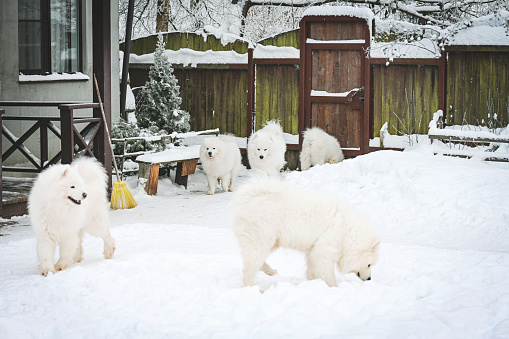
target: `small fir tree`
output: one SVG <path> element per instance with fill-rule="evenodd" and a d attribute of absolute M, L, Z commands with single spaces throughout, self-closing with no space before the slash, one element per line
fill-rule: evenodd
<path fill-rule="evenodd" d="M 144 87 L 138 95 L 136 116 L 138 121 L 138 125 L 145 128 L 156 127 L 164 130 L 169 134 L 175 132 L 180 133 L 189 131 L 190 127 L 189 121 L 190 117 L 189 113 L 180 109 L 180 105 L 182 101 L 179 92 L 179 86 L 176 78 L 173 73 L 173 68 L 164 53 L 165 49 L 163 36 L 159 33 L 157 45 L 154 55 L 154 64 L 150 67 L 149 78 Z"/>

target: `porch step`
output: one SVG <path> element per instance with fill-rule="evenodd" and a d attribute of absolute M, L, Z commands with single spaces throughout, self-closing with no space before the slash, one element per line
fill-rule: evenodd
<path fill-rule="evenodd" d="M 20 216 L 28 213 L 27 207 L 28 197 L 35 179 L 31 178 L 24 178 L 2 177 L 2 202 L 1 217 L 6 219 L 15 216 Z"/>

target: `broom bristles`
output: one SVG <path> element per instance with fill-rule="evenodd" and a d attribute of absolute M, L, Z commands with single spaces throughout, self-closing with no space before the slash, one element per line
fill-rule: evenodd
<path fill-rule="evenodd" d="M 115 209 L 128 209 L 138 206 L 134 198 L 128 188 L 125 182 L 121 181 L 113 182 L 113 187 L 112 191 L 110 208 Z"/>

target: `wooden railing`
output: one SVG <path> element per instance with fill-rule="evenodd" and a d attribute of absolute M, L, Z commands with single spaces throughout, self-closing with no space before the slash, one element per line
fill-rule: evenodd
<path fill-rule="evenodd" d="M 2 178 L 3 173 L 2 172 L 2 157 L 0 157 L 0 218 L 2 215 L 2 207 L 3 193 L 2 195 L 3 189 L 2 184 L 3 180 L 1 180 Z M 0 125 L 4 126 L 3 125 L 3 115 L 5 114 L 5 110 L 4 109 L 0 109 Z M 0 149 L 3 149 L 2 140 L 3 139 L 0 134 Z"/>
<path fill-rule="evenodd" d="M 99 116 L 85 117 L 74 117 L 74 110 L 82 109 L 99 108 L 99 104 L 95 103 L 44 102 L 12 101 L 0 101 L 0 106 L 7 107 L 57 107 L 60 112 L 59 116 L 13 116 L 3 115 L 2 128 L 2 135 L 12 144 L 2 155 L 2 171 L 21 172 L 40 172 L 51 165 L 60 162 L 66 164 L 71 162 L 75 156 L 84 154 L 96 157 L 104 162 L 104 133 L 98 133 L 103 130 L 102 120 Z M 32 167 L 26 167 L 4 166 L 5 161 L 17 150 L 28 160 Z M 22 135 L 17 136 L 6 126 L 5 121 L 16 121 L 35 122 Z M 49 159 L 48 139 L 49 131 L 61 140 L 61 149 L 55 156 Z M 38 130 L 40 137 L 39 150 L 39 158 L 30 151 L 24 143 Z M 77 124 L 87 124 L 83 129 L 78 129 Z M 53 123 L 60 122 L 60 129 Z M 91 145 L 95 145 L 92 152 Z"/>
<path fill-rule="evenodd" d="M 11 143 L 0 158 L 0 180 L 4 171 L 13 172 L 38 173 L 51 165 L 59 162 L 65 164 L 71 163 L 76 156 L 84 155 L 93 156 L 105 165 L 109 178 L 111 178 L 111 158 L 109 147 L 105 147 L 107 143 L 100 107 L 98 103 L 82 102 L 56 102 L 34 101 L 0 101 L 0 124 L 2 128 L 2 137 L 0 141 L 0 149 L 2 145 L 2 139 Z M 6 107 L 54 107 L 59 110 L 59 115 L 51 116 L 29 116 L 23 115 L 11 116 L 4 114 L 9 111 Z M 26 167 L 16 166 L 4 166 L 5 161 L 17 151 L 19 151 L 31 166 Z M 60 149 L 50 159 L 49 138 L 50 132 L 60 139 Z M 24 143 L 39 130 L 38 157 Z M 74 110 L 93 109 L 93 116 L 83 117 L 74 117 Z M 13 129 L 8 122 L 13 122 L 21 126 L 27 123 L 30 127 L 22 130 L 17 136 L 13 133 Z M 2 187 L 0 183 L 0 198 L 2 198 Z M 55 123 L 60 122 L 60 129 Z"/>

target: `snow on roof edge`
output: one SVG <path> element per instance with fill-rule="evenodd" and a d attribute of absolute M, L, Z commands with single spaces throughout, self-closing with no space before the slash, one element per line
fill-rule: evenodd
<path fill-rule="evenodd" d="M 372 11 L 368 8 L 364 8 L 347 6 L 314 6 L 316 7 L 311 7 L 304 11 L 303 16 L 346 16 L 359 18 L 364 19 L 371 25 L 372 20 L 374 19 L 374 15 Z"/>

